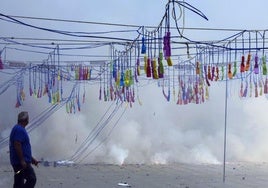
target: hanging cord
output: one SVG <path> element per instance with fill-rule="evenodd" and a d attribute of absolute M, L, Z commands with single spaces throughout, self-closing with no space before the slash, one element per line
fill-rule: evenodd
<path fill-rule="evenodd" d="M 5 46 L 0 52 L 0 70 L 4 69 L 2 58 L 2 54 L 5 49 Z"/>
<path fill-rule="evenodd" d="M 78 163 L 81 163 L 83 161 L 97 149 L 106 141 L 107 141 L 110 136 L 115 128 L 118 124 L 121 119 L 122 118 L 126 111 L 128 106 L 126 105 L 123 111 L 118 118 L 109 131 L 105 137 L 93 148 L 89 151 L 88 152 L 86 155 L 78 160 Z"/>
<path fill-rule="evenodd" d="M 266 80 L 267 78 L 267 70 L 266 61 L 265 46 L 265 35 L 266 31 L 264 31 L 263 36 L 263 45 L 262 60 L 262 74 L 265 75 L 266 75 Z"/>
<path fill-rule="evenodd" d="M 173 0 L 172 3 L 173 4 L 172 11 L 172 16 L 175 21 L 176 27 L 179 33 L 180 37 L 185 38 L 183 39 L 188 39 L 183 36 L 183 32 L 185 25 L 184 26 L 185 22 L 185 12 L 184 8 L 185 8 L 195 13 L 196 14 L 197 14 L 206 20 L 208 20 L 208 19 L 201 11 L 189 4 L 183 1 L 177 1 Z M 178 24 L 178 20 L 182 19 L 180 18 L 183 17 L 183 27 L 182 31 L 179 29 Z M 175 3 L 179 6 L 180 10 L 180 14 L 178 18 L 176 14 Z M 172 1 L 168 2 L 171 3 L 171 2 Z M 182 8 L 183 6 L 183 10 Z M 169 9 L 169 6 L 168 7 Z"/>
<path fill-rule="evenodd" d="M 206 14 L 204 14 L 198 9 L 188 3 L 184 1 L 180 1 L 172 0 L 173 7 L 174 6 L 176 2 L 178 5 L 183 7 L 187 9 L 200 16 L 206 20 L 208 20 L 208 18 L 204 15 Z M 168 2 L 171 3 L 171 1 Z"/>
<path fill-rule="evenodd" d="M 89 134 L 77 150 L 70 158 L 71 161 L 79 161 L 80 158 L 80 162 L 82 156 L 86 151 L 93 143 L 100 134 L 104 129 L 104 128 L 108 126 L 111 121 L 116 114 L 120 107 L 120 104 L 122 104 L 122 101 L 119 105 L 118 103 L 114 101 L 109 107 L 102 117 L 98 123 Z M 115 105 L 116 105 L 112 111 L 108 116 L 107 119 L 104 119 L 111 107 Z M 86 157 L 88 156 L 86 154 L 82 160 Z"/>
<path fill-rule="evenodd" d="M 248 46 L 249 50 L 246 63 L 245 67 L 245 71 L 249 71 L 250 70 L 251 56 L 251 34 L 252 33 L 248 32 L 249 36 L 248 40 L 250 41 L 248 41 L 249 43 L 248 45 L 249 47 Z"/>
<path fill-rule="evenodd" d="M 255 61 L 254 68 L 254 72 L 255 74 L 259 74 L 259 69 L 258 60 L 259 62 L 258 55 L 258 33 L 256 30 L 256 41 L 255 45 L 256 49 L 256 52 L 254 60 Z"/>
<path fill-rule="evenodd" d="M 180 10 L 180 14 L 178 18 L 177 19 L 175 8 L 175 1 L 173 0 L 172 16 L 176 23 L 177 22 L 183 17 L 183 21 L 182 32 L 179 28 L 178 31 L 181 38 L 183 35 L 183 33 L 185 25 L 184 26 L 185 22 L 184 24 L 185 18 L 185 14 L 184 16 L 185 12 L 185 8 L 184 6 L 182 11 L 182 7 L 180 5 L 178 6 Z"/>
<path fill-rule="evenodd" d="M 9 20 L 14 23 L 22 25 L 36 29 L 46 31 L 60 34 L 68 36 L 76 37 L 89 38 L 93 38 L 110 39 L 117 40 L 128 41 L 132 41 L 128 39 L 126 39 L 113 37 L 97 36 L 92 36 L 87 34 L 89 33 L 83 33 L 81 32 L 77 33 L 68 31 L 64 31 L 52 29 L 41 27 L 40 27 L 23 22 L 11 17 L 0 13 L 0 17 L 3 17 Z"/>
<path fill-rule="evenodd" d="M 165 93 L 165 88 L 164 90 L 165 86 L 165 79 L 163 79 L 162 92 L 164 96 L 169 103 L 170 99 L 170 69 L 171 68 L 167 67 L 168 71 L 167 77 L 168 81 L 167 79 L 168 83 L 168 94 Z"/>

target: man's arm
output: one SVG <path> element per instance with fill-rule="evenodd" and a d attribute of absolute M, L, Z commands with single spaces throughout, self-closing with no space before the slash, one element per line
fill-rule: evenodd
<path fill-rule="evenodd" d="M 19 158 L 21 164 L 24 169 L 25 167 L 26 169 L 27 165 L 24 159 L 23 154 L 21 143 L 18 141 L 14 141 L 14 147 L 17 154 Z"/>
<path fill-rule="evenodd" d="M 32 164 L 35 164 L 33 165 L 38 166 L 39 161 L 37 161 L 33 156 L 32 158 Z"/>

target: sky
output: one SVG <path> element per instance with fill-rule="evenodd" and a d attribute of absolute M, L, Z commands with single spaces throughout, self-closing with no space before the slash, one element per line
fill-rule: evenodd
<path fill-rule="evenodd" d="M 228 98 L 225 94 L 225 82 L 212 84 L 210 91 L 210 98 L 206 103 L 197 105 L 193 104 L 183 105 L 177 105 L 173 98 L 168 103 L 164 98 L 161 89 L 155 84 L 144 84 L 139 89 L 139 95 L 142 105 L 136 102 L 131 109 L 127 104 L 122 104 L 114 117 L 92 147 L 101 144 L 98 148 L 88 155 L 84 162 L 129 163 L 166 163 L 170 162 L 211 163 L 220 164 L 223 160 L 223 148 L 225 117 L 225 102 L 227 97 L 227 161 L 252 161 L 257 162 L 268 161 L 268 150 L 266 146 L 268 133 L 268 121 L 265 114 L 267 102 L 266 96 L 256 98 L 242 99 L 238 97 L 240 85 L 236 82 L 229 83 Z M 2 0 L 0 10 L 1 14 L 16 16 L 37 17 L 124 24 L 143 26 L 157 26 L 164 14 L 166 1 L 147 0 L 143 1 L 139 0 L 131 1 L 122 0 L 104 1 L 91 1 L 81 0 L 73 1 L 53 0 L 28 1 Z M 75 114 L 67 114 L 64 108 L 57 111 L 37 128 L 30 133 L 34 154 L 39 158 L 43 157 L 50 160 L 68 159 L 83 142 L 98 123 L 111 104 L 98 100 L 98 86 L 94 85 L 87 87 L 86 103 L 82 105 L 82 111 Z M 264 20 L 267 16 L 266 8 L 268 3 L 263 0 L 258 0 L 253 2 L 240 0 L 212 1 L 205 0 L 201 2 L 197 0 L 190 0 L 186 2 L 197 8 L 207 16 L 208 22 L 190 11 L 185 13 L 185 28 L 207 28 L 249 30 L 262 30 L 267 29 L 268 21 Z M 0 96 L 1 108 L 0 118 L 1 134 L 3 138 L 7 136 L 11 128 L 16 122 L 17 113 L 22 110 L 27 110 L 33 118 L 48 106 L 47 101 L 28 98 L 20 109 L 14 108 L 15 86 Z M 63 38 L 59 35 L 19 26 L 1 21 L 0 37 L 44 37 Z M 105 26 L 98 26 L 83 24 L 63 23 L 35 20 L 25 20 L 31 24 L 55 29 L 91 32 L 95 31 L 106 30 Z M 218 40 L 234 34 L 236 32 L 210 31 L 193 31 L 185 29 L 184 34 L 194 40 Z M 7 59 L 23 61 L 47 59 L 47 54 L 29 54 L 16 51 L 7 51 Z M 9 78 L 4 76 L 0 74 L 0 85 Z M 1 155 L 6 157 L 6 147 Z M 131 33 L 134 39 L 135 34 Z"/>

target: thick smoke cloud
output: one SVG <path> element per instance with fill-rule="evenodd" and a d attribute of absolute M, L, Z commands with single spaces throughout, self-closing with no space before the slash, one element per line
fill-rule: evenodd
<path fill-rule="evenodd" d="M 160 163 L 162 164 L 174 162 L 199 163 L 212 163 L 217 164 L 222 162 L 223 158 L 223 146 L 225 119 L 225 83 L 221 83 L 210 87 L 210 98 L 206 103 L 198 105 L 192 104 L 181 106 L 176 105 L 172 98 L 169 103 L 162 95 L 161 90 L 155 84 L 141 88 L 139 93 L 142 103 L 141 107 L 136 100 L 136 102 L 131 109 L 126 103 L 121 105 L 115 116 L 106 126 L 90 146 L 85 154 L 91 153 L 80 162 L 95 163 L 113 163 L 117 164 L 128 163 Z M 64 107 L 60 110 L 56 112 L 39 127 L 30 133 L 34 152 L 37 157 L 42 157 L 48 160 L 55 160 L 68 159 L 78 148 L 97 124 L 111 103 L 107 102 L 98 101 L 97 87 L 93 86 L 87 92 L 86 103 L 82 105 L 82 111 L 75 114 L 67 114 Z M 267 120 L 265 110 L 267 100 L 265 96 L 257 98 L 238 99 L 238 91 L 232 89 L 228 91 L 227 120 L 227 161 L 267 161 L 268 150 L 265 144 L 267 140 Z M 41 108 L 47 105 L 45 101 L 38 101 L 29 99 L 29 102 L 25 101 L 25 105 L 22 110 L 29 110 L 31 115 L 36 115 Z M 14 120 L 8 119 L 1 117 L 1 121 L 8 127 L 0 132 L 2 136 L 6 135 L 13 124 Z M 124 111 L 126 107 L 126 111 L 118 123 L 116 121 Z M 16 118 L 16 112 L 13 110 L 11 117 Z M 6 109 L 1 109 L 2 113 L 7 113 Z M 92 149 L 100 144 L 95 150 Z"/>
<path fill-rule="evenodd" d="M 101 145 L 82 162 L 130 163 L 206 162 L 211 163 L 221 163 L 223 159 L 223 140 L 225 121 L 225 83 L 218 83 L 210 87 L 210 99 L 206 103 L 198 105 L 191 104 L 183 106 L 176 105 L 172 97 L 170 102 L 165 101 L 160 89 L 156 85 L 140 88 L 140 97 L 142 101 L 142 107 L 136 102 L 132 108 L 128 108 L 110 135 L 106 140 L 111 128 L 116 122 L 112 121 L 108 124 L 106 129 L 102 131 L 88 151 L 100 144 Z M 98 101 L 98 88 L 90 87 L 87 91 L 86 102 L 82 107 L 82 111 L 75 114 L 67 114 L 64 107 L 55 113 L 38 127 L 30 133 L 34 154 L 39 158 L 43 157 L 48 160 L 68 159 L 80 146 L 101 118 L 110 104 Z M 52 7 L 50 2 L 31 1 L 31 9 L 23 2 L 8 0 L 1 5 L 4 14 L 82 20 L 91 20 L 107 22 L 107 17 L 103 14 L 109 15 L 109 23 L 136 23 L 140 25 L 157 25 L 163 13 L 165 2 L 155 3 L 151 0 L 142 2 L 143 6 L 133 1 L 133 6 L 123 1 L 112 2 L 112 6 L 118 9 L 119 14 L 111 14 L 109 5 L 105 6 L 101 3 L 93 3 L 89 6 L 89 1 L 54 3 Z M 228 92 L 227 129 L 227 161 L 267 161 L 268 157 L 267 141 L 268 123 L 266 116 L 267 99 L 263 97 L 246 99 L 239 99 L 238 94 L 239 85 L 234 83 Z M 232 1 L 232 6 L 224 1 L 220 6 L 218 2 L 208 2 L 192 4 L 203 11 L 209 18 L 209 23 L 197 19 L 196 15 L 187 13 L 187 27 L 236 28 L 257 28 L 264 29 L 259 20 L 265 16 L 266 11 L 261 3 L 255 3 L 237 14 L 244 15 L 235 17 L 231 14 L 221 15 L 217 8 L 210 7 L 225 7 L 231 12 L 235 12 L 241 3 Z M 0 139 L 7 137 L 12 127 L 16 122 L 18 111 L 29 110 L 31 118 L 35 117 L 43 110 L 49 106 L 46 99 L 34 99 L 27 96 L 23 106 L 18 109 L 14 108 L 16 100 L 16 89 L 13 87 L 0 96 Z M 1 22 L 1 35 L 11 37 L 27 37 L 54 38 L 54 34 L 48 37 L 48 32 L 42 32 L 23 27 Z M 187 30 L 187 36 L 193 40 L 201 40 L 221 39 L 230 36 L 230 33 L 210 32 L 203 33 L 200 39 L 200 30 L 192 34 Z M 17 51 L 13 53 L 8 50 L 7 55 L 8 59 L 21 60 L 42 60 L 47 58 L 47 54 L 43 55 L 31 53 L 30 55 Z M 56 24 L 44 22 L 50 28 L 56 27 L 65 30 L 92 31 L 87 24 L 82 26 L 67 24 Z M 7 148 L 1 148 L 1 159 L 8 158 Z M 257 15 L 243 14 L 251 10 L 259 10 Z M 124 110 L 127 104 L 123 104 L 118 111 L 117 118 Z M 31 20 L 31 23 L 42 26 L 43 22 Z M 4 82 L 6 78 L 0 77 L 0 83 Z M 49 17 L 47 10 L 43 7 L 49 7 Z M 76 12 L 70 16 L 69 12 Z M 149 6 L 151 11 L 146 11 Z M 77 12 L 78 6 L 81 11 Z"/>

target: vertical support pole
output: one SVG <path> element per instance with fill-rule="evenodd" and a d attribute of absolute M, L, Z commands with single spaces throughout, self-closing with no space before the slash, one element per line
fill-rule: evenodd
<path fill-rule="evenodd" d="M 227 96 L 228 94 L 228 75 L 227 66 L 228 66 L 226 63 L 226 82 L 225 86 L 226 84 L 225 91 L 225 118 L 224 123 L 225 121 L 224 126 L 224 150 L 223 165 L 223 181 L 225 184 L 226 174 L 226 151 L 227 135 L 227 120 L 228 104 Z M 227 59 L 228 61 L 228 58 Z"/>

